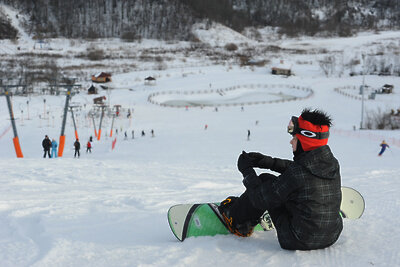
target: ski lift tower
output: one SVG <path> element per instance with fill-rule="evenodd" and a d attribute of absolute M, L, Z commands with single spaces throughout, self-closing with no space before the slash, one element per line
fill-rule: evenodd
<path fill-rule="evenodd" d="M 13 142 L 17 158 L 23 158 L 23 156 L 17 132 L 13 110 L 11 100 L 11 94 L 12 94 L 9 90 L 9 88 L 17 88 L 23 86 L 21 85 L 2 85 L 2 86 L 4 89 L 4 94 L 6 97 L 6 99 L 10 116 L 10 118 L 14 135 Z"/>
<path fill-rule="evenodd" d="M 80 105 L 76 104 L 72 104 L 70 105 L 69 106 L 69 110 L 70 110 L 73 123 L 74 126 L 75 136 L 76 139 L 79 139 L 78 136 L 77 126 L 76 125 L 74 113 L 74 109 L 78 109 L 78 111 L 81 107 Z"/>
<path fill-rule="evenodd" d="M 66 96 L 66 100 L 64 108 L 63 118 L 62 122 L 61 131 L 59 142 L 59 144 L 58 157 L 62 157 L 65 144 L 65 128 L 67 116 L 69 105 L 70 100 L 73 87 L 78 87 L 82 86 L 74 83 L 70 84 L 60 84 L 56 86 L 61 87 L 67 88 Z"/>

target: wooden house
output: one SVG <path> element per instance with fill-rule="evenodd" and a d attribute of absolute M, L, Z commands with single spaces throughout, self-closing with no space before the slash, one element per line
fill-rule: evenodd
<path fill-rule="evenodd" d="M 104 100 L 106 100 L 106 97 L 105 96 L 101 96 L 101 97 L 94 98 L 93 100 L 94 104 L 100 105 L 104 105 L 103 99 Z"/>
<path fill-rule="evenodd" d="M 292 75 L 291 70 L 291 65 L 284 63 L 283 59 L 282 61 L 281 59 L 280 63 L 273 67 L 272 66 L 271 73 L 274 75 L 284 75 L 288 76 Z"/>
<path fill-rule="evenodd" d="M 92 81 L 98 83 L 104 83 L 113 81 L 111 79 L 111 74 L 109 73 L 101 72 L 95 75 L 92 75 Z"/>
<path fill-rule="evenodd" d="M 389 94 L 393 93 L 394 86 L 393 85 L 385 84 L 386 85 L 382 86 L 381 91 L 381 93 L 385 94 Z"/>
<path fill-rule="evenodd" d="M 150 76 L 149 76 L 145 78 L 145 85 L 154 85 L 156 80 L 154 77 Z"/>
<path fill-rule="evenodd" d="M 88 90 L 88 94 L 97 94 L 97 89 L 93 84 Z"/>

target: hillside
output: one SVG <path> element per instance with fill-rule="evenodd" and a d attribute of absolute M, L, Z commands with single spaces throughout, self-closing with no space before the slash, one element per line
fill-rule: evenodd
<path fill-rule="evenodd" d="M 241 32 L 247 27 L 255 27 L 254 29 L 267 26 L 279 27 L 282 34 L 301 35 L 349 36 L 361 30 L 391 30 L 398 29 L 400 25 L 398 19 L 400 12 L 399 1 L 395 0 L 379 1 L 368 0 L 336 1 L 316 0 L 291 1 L 271 0 L 266 1 L 256 0 L 222 0 L 218 1 L 208 0 L 168 0 L 151 1 L 79 0 L 75 1 L 49 0 L 30 1 L 26 0 L 1 0 L 0 3 L 6 4 L 18 10 L 18 14 L 26 17 L 24 24 L 25 30 L 32 36 L 39 38 L 52 38 L 56 37 L 77 38 L 102 38 L 107 37 L 122 38 L 128 40 L 152 39 L 167 40 L 193 40 L 191 29 L 192 25 L 199 22 L 211 23 L 216 22 Z M 15 37 L 13 26 L 3 18 L 0 21 L 0 39 Z"/>

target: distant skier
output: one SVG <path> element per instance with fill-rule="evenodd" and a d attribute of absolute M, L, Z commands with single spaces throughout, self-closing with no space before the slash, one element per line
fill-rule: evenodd
<path fill-rule="evenodd" d="M 79 139 L 76 139 L 75 143 L 74 141 L 74 146 L 75 150 L 74 159 L 78 154 L 78 159 L 80 156 L 80 144 Z"/>
<path fill-rule="evenodd" d="M 53 137 L 51 144 L 51 157 L 53 158 L 57 158 L 57 149 L 58 145 L 55 139 Z"/>
<path fill-rule="evenodd" d="M 87 143 L 86 149 L 87 147 L 86 153 L 90 152 L 91 153 L 92 146 L 90 141 L 90 139 Z"/>
<path fill-rule="evenodd" d="M 131 133 L 132 135 L 132 139 L 134 139 L 134 131 L 133 129 Z"/>
<path fill-rule="evenodd" d="M 143 138 L 145 135 L 145 134 L 144 130 L 142 130 L 141 135 Z"/>
<path fill-rule="evenodd" d="M 46 134 L 45 137 L 43 141 L 42 142 L 42 146 L 44 150 L 44 156 L 42 157 L 46 158 L 46 153 L 50 159 L 51 158 L 50 151 L 51 146 L 51 142 L 48 136 Z"/>
<path fill-rule="evenodd" d="M 384 152 L 386 149 L 387 148 L 389 148 L 389 146 L 385 141 L 384 139 L 380 145 L 382 147 L 380 152 L 379 152 L 378 156 L 381 156 Z"/>
<path fill-rule="evenodd" d="M 124 140 L 127 140 L 128 138 L 127 132 L 125 130 L 124 135 Z"/>
<path fill-rule="evenodd" d="M 152 137 L 156 137 L 155 136 L 153 128 L 151 131 Z"/>
<path fill-rule="evenodd" d="M 93 142 L 93 137 L 91 136 L 90 135 L 89 142 Z"/>
<path fill-rule="evenodd" d="M 251 135 L 250 130 L 248 130 L 247 137 L 248 142 L 250 139 L 250 133 Z"/>

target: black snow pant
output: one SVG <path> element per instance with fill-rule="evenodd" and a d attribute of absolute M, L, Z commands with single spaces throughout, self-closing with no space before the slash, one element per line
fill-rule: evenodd
<path fill-rule="evenodd" d="M 51 158 L 50 151 L 50 149 L 47 150 L 46 148 L 44 151 L 44 153 L 43 157 L 46 158 L 46 153 L 50 159 Z"/>
<path fill-rule="evenodd" d="M 78 157 L 80 157 L 80 153 L 79 150 L 75 150 L 74 158 L 75 157 L 78 155 Z"/>
<path fill-rule="evenodd" d="M 308 250 L 308 248 L 297 239 L 293 233 L 291 229 L 290 222 L 290 214 L 284 206 L 282 206 L 267 211 L 268 212 L 276 229 L 278 238 L 280 245 L 283 249 L 294 250 Z M 253 221 L 258 219 L 264 214 L 265 210 L 261 210 L 253 206 L 249 197 L 250 193 L 247 189 L 238 199 L 234 202 L 229 210 L 233 220 L 240 224 L 244 223 L 248 221 Z M 259 177 L 268 179 L 270 174 L 263 174 Z"/>

